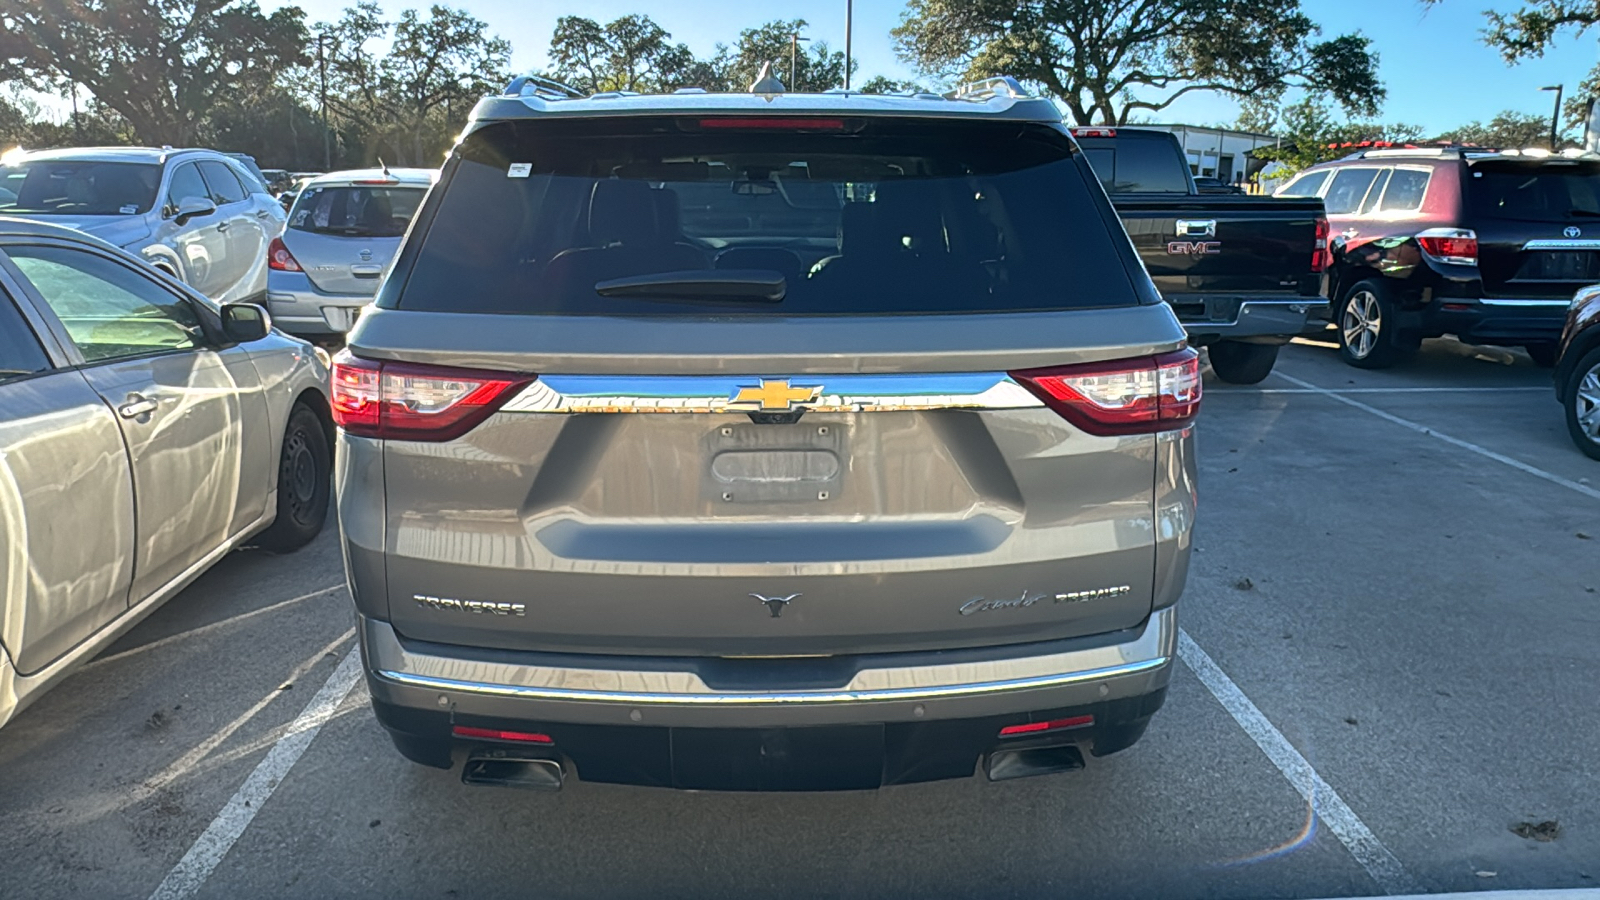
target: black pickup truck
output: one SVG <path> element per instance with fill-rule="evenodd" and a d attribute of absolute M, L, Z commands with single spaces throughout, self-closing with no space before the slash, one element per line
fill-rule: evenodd
<path fill-rule="evenodd" d="M 1177 138 L 1166 131 L 1120 127 L 1076 127 L 1071 130 L 1102 183 L 1157 288 L 1175 310 L 1193 345 L 1206 347 L 1216 377 L 1231 383 L 1254 384 L 1265 378 L 1274 365 L 1279 347 L 1323 319 L 1327 305 L 1322 297 L 1323 274 L 1328 264 L 1328 224 L 1320 198 L 1287 199 L 1199 192 Z"/>

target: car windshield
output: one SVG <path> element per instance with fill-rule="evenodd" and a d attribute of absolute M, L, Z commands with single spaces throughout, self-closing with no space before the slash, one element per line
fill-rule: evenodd
<path fill-rule="evenodd" d="M 357 237 L 398 237 L 404 234 L 426 191 L 418 186 L 319 186 L 305 189 L 299 196 L 289 216 L 288 228 L 292 230 Z"/>
<path fill-rule="evenodd" d="M 761 301 L 772 314 L 955 312 L 1126 305 L 1136 302 L 1090 184 L 1093 176 L 1060 131 L 1041 126 L 824 120 L 812 128 L 704 127 L 697 121 L 664 119 L 595 125 L 582 122 L 492 125 L 464 143 L 398 303 L 401 308 L 461 311 L 584 314 L 704 312 L 717 301 L 657 304 L 637 287 L 618 293 L 595 289 L 609 280 L 710 269 L 748 272 L 761 285 L 775 272 L 785 279 L 782 302 Z"/>
<path fill-rule="evenodd" d="M 1536 221 L 1553 221 L 1600 218 L 1600 164 L 1589 162 L 1564 162 L 1530 165 L 1526 163 L 1481 162 L 1470 166 L 1467 193 L 1472 209 L 1477 215 L 1488 218 Z"/>
<path fill-rule="evenodd" d="M 161 166 L 153 164 L 68 160 L 25 160 L 8 165 L 0 165 L 0 214 L 55 215 L 133 215 L 147 213 L 154 204 L 161 178 Z"/>

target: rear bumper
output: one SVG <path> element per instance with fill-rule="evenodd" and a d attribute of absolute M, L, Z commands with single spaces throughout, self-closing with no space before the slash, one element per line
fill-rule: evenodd
<path fill-rule="evenodd" d="M 1255 299 L 1246 296 L 1178 294 L 1169 299 L 1189 337 L 1200 345 L 1215 340 L 1260 337 L 1282 337 L 1285 341 L 1305 331 L 1310 320 L 1326 317 L 1327 302 L 1318 297 Z"/>
<path fill-rule="evenodd" d="M 1111 643 L 976 663 L 863 668 L 843 687 L 787 691 L 714 692 L 691 673 L 641 665 L 628 671 L 531 664 L 514 660 L 532 654 L 495 654 L 500 660 L 441 656 L 436 645 L 416 645 L 399 638 L 388 624 L 362 616 L 359 630 L 375 714 L 404 752 L 416 761 L 447 768 L 466 750 L 561 760 L 584 780 L 697 789 L 774 790 L 852 789 L 969 776 L 985 753 L 1042 746 L 1082 745 L 1098 756 L 1135 743 L 1164 699 L 1176 647 L 1176 613 L 1168 607 Z M 450 730 L 456 725 L 544 734 L 553 741 L 546 745 L 455 741 Z M 1093 715 L 1092 725 L 1018 738 L 998 736 L 1005 726 Z"/>
<path fill-rule="evenodd" d="M 1526 343 L 1554 342 L 1559 340 L 1571 298 L 1460 298 L 1435 295 L 1432 303 L 1421 311 L 1423 333 L 1432 336 L 1452 334 L 1469 343 L 1518 345 Z"/>
<path fill-rule="evenodd" d="M 345 334 L 353 327 L 361 309 L 374 300 L 371 295 L 328 294 L 318 291 L 304 274 L 272 271 L 270 275 L 266 299 L 275 326 L 288 333 L 299 335 Z"/>

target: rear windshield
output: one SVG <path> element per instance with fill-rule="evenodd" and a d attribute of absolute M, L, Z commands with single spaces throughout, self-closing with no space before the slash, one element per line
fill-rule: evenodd
<path fill-rule="evenodd" d="M 1159 193 L 1190 194 L 1190 184 L 1183 157 L 1172 139 L 1163 134 L 1159 137 L 1079 138 L 1080 143 L 1091 165 L 1108 193 Z"/>
<path fill-rule="evenodd" d="M 404 234 L 425 193 L 422 187 L 358 186 L 328 186 L 310 188 L 301 193 L 289 215 L 288 229 L 356 237 L 398 237 Z"/>
<path fill-rule="evenodd" d="M 40 160 L 0 166 L 0 214 L 57 215 L 130 215 L 146 213 L 152 208 L 161 179 L 162 167 L 152 164 L 51 160 Z"/>
<path fill-rule="evenodd" d="M 1548 222 L 1600 218 L 1600 164 L 1591 162 L 1522 164 L 1481 162 L 1470 166 L 1467 193 L 1471 210 L 1478 216 L 1489 218 Z"/>
<path fill-rule="evenodd" d="M 703 126 L 697 120 L 631 119 L 490 125 L 469 137 L 447 168 L 442 195 L 395 305 L 416 310 L 553 314 L 812 314 L 968 312 L 1132 305 L 1138 300 L 1068 137 L 1049 127 L 894 120 L 818 120 L 822 132 Z M 596 285 L 631 277 L 648 283 L 624 296 Z M 782 276 L 781 291 L 740 285 L 744 277 L 770 285 Z M 720 278 L 736 282 L 703 290 L 698 285 Z M 669 280 L 679 286 L 656 294 L 654 284 Z"/>

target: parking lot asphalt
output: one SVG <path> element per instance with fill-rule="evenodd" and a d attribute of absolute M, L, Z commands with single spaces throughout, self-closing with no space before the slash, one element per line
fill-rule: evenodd
<path fill-rule="evenodd" d="M 464 787 L 456 776 L 403 762 L 371 717 L 350 653 L 352 616 L 334 534 L 289 557 L 239 551 L 0 732 L 0 896 L 200 897 L 993 896 L 1327 897 L 1429 891 L 1600 886 L 1600 703 L 1600 467 L 1570 446 L 1545 372 L 1512 352 L 1430 340 L 1414 364 L 1381 373 L 1347 368 L 1327 341 L 1310 340 L 1285 348 L 1277 373 L 1255 388 L 1209 383 L 1199 434 L 1201 497 L 1196 553 L 1180 615 L 1186 638 L 1167 704 L 1140 745 L 1072 774 L 994 784 L 975 779 L 857 793 L 790 795 L 691 793 L 570 782 L 559 795 Z"/>

